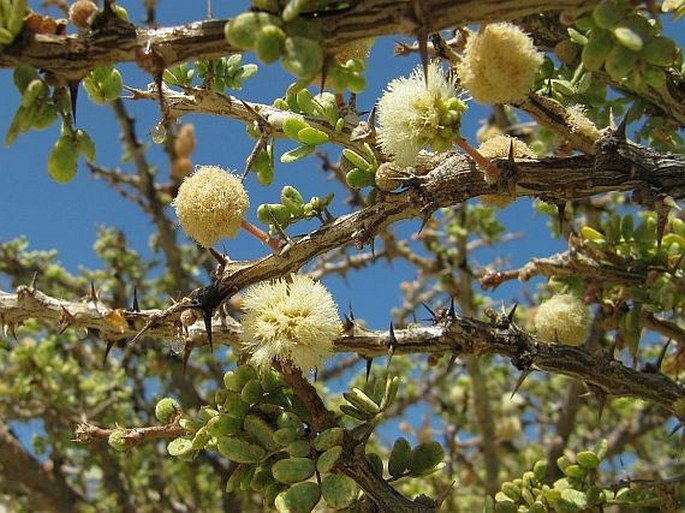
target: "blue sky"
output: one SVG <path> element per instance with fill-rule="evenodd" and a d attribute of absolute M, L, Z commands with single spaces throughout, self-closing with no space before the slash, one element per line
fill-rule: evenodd
<path fill-rule="evenodd" d="M 124 230 L 133 248 L 148 254 L 147 243 L 153 228 L 136 206 L 124 200 L 98 180 L 93 179 L 82 161 L 75 179 L 66 186 L 53 182 L 46 172 L 46 157 L 59 132 L 56 125 L 47 130 L 22 134 L 11 148 L 0 148 L 0 241 L 26 235 L 33 249 L 59 249 L 59 260 L 71 271 L 77 272 L 80 266 L 100 267 L 92 248 L 98 226 L 115 226 Z M 398 284 L 413 277 L 407 265 L 397 261 L 390 267 L 384 264 L 375 266 L 372 273 L 352 273 L 345 282 L 337 277 L 326 280 L 339 304 L 346 305 L 352 299 L 357 315 L 366 319 L 375 327 L 387 327 L 390 308 L 401 303 Z M 194 164 L 213 164 L 241 170 L 254 142 L 245 135 L 244 125 L 236 121 L 201 115 L 190 115 L 182 119 L 195 125 L 198 143 L 193 159 Z M 563 249 L 564 242 L 550 240 L 543 217 L 535 214 L 528 199 L 521 199 L 497 215 L 511 230 L 525 232 L 521 239 L 478 254 L 479 264 L 487 264 L 495 254 L 512 259 L 512 265 L 520 265 L 532 256 L 544 256 Z M 266 190 L 251 176 L 247 184 L 252 206 L 247 217 L 256 223 L 255 209 L 259 203 L 277 201 L 281 185 L 290 183 L 299 188 L 305 197 L 334 187 L 319 168 L 317 159 L 311 157 L 294 164 L 277 164 L 275 184 Z M 118 126 L 109 107 L 91 104 L 81 88 L 77 124 L 91 135 L 97 146 L 97 163 L 107 167 L 118 167 L 121 149 L 118 139 Z M 368 61 L 367 90 L 358 97 L 359 110 L 369 110 L 391 78 L 409 74 L 419 61 L 418 56 L 393 57 L 394 37 L 378 40 Z M 247 81 L 245 90 L 232 93 L 241 98 L 269 103 L 284 92 L 291 79 L 278 64 L 260 67 L 259 75 Z M 136 119 L 138 135 L 151 145 L 150 163 L 159 166 L 160 176 L 167 175 L 167 160 L 160 148 L 153 145 L 147 134 L 158 121 L 158 106 L 151 102 L 127 102 L 127 106 Z M 202 19 L 205 11 L 200 2 L 159 2 L 158 21 L 164 26 Z M 0 109 L 0 131 L 4 133 L 19 101 L 10 70 L 0 70 L 0 88 L 7 93 Z M 264 255 L 267 249 L 242 232 L 237 239 L 222 241 L 229 255 L 235 259 L 251 259 Z M 464 123 L 464 135 L 475 143 L 474 135 L 479 120 L 488 114 L 488 110 L 472 103 Z M 126 84 L 144 88 L 152 79 L 130 64 L 119 66 Z M 509 303 L 522 298 L 523 285 L 515 282 L 499 288 L 496 297 Z M 243 3 L 213 2 L 215 17 L 226 17 L 242 7 Z M 138 22 L 143 18 L 137 2 L 119 2 L 129 8 L 132 20 Z M 419 220 L 405 223 L 398 227 L 404 234 L 419 228 Z M 332 207 L 333 214 L 346 213 L 341 193 Z M 299 233 L 317 226 L 313 222 L 295 225 L 292 232 Z M 279 154 L 292 146 L 284 141 L 277 146 Z M 255 56 L 247 54 L 244 62 L 256 62 Z M 331 156 L 337 160 L 337 150 L 331 146 Z"/>

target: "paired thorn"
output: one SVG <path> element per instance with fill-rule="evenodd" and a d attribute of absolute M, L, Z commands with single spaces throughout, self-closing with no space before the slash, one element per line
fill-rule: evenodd
<path fill-rule="evenodd" d="M 389 368 L 393 357 L 395 352 L 396 347 L 398 343 L 394 329 L 394 325 L 392 321 L 391 321 L 389 329 L 389 336 L 388 351 L 388 355 L 387 368 Z"/>
<path fill-rule="evenodd" d="M 183 357 L 183 373 L 184 377 L 186 375 L 187 367 L 191 353 L 192 353 L 192 348 L 190 344 L 186 342 L 184 346 Z"/>
<path fill-rule="evenodd" d="M 436 323 L 438 320 L 437 314 L 429 307 L 426 303 L 422 302 L 422 306 L 428 311 L 431 316 L 432 320 L 432 322 Z"/>
<path fill-rule="evenodd" d="M 91 279 L 90 284 L 89 301 L 95 303 L 97 303 L 97 294 L 95 288 L 94 283 Z"/>
<path fill-rule="evenodd" d="M 507 315 L 507 318 L 510 323 L 513 323 L 514 319 L 519 303 L 516 302 L 511 309 Z"/>
<path fill-rule="evenodd" d="M 449 358 L 446 370 L 447 373 L 451 372 L 457 359 L 457 355 L 456 353 L 452 353 Z"/>
<path fill-rule="evenodd" d="M 522 371 L 518 378 L 510 397 L 510 399 L 512 399 L 526 379 L 532 372 L 533 371 L 529 368 L 523 370 Z"/>
<path fill-rule="evenodd" d="M 373 362 L 373 358 L 366 358 L 366 365 L 365 382 L 368 383 L 372 367 Z"/>
<path fill-rule="evenodd" d="M 427 224 L 430 220 L 432 216 L 430 214 L 422 216 L 422 221 L 420 226 L 416 234 L 417 236 L 420 235 Z"/>
<path fill-rule="evenodd" d="M 448 319 L 452 320 L 456 318 L 455 300 L 453 296 L 450 299 L 450 304 L 449 309 L 447 314 L 448 318 Z"/>
<path fill-rule="evenodd" d="M 133 298 L 132 311 L 137 312 L 141 311 L 140 310 L 139 304 L 137 291 L 137 287 L 134 286 L 133 293 Z"/>
<path fill-rule="evenodd" d="M 652 373 L 656 373 L 661 371 L 662 364 L 672 339 L 669 338 L 665 345 L 662 348 L 657 358 L 656 362 L 652 363 L 645 364 L 642 370 L 643 372 Z"/>
<path fill-rule="evenodd" d="M 71 80 L 67 82 L 70 96 L 72 123 L 75 124 L 76 122 L 77 102 L 80 80 Z"/>
<path fill-rule="evenodd" d="M 617 127 L 615 131 L 615 134 L 619 139 L 624 140 L 627 138 L 626 134 L 628 122 L 628 118 L 630 113 L 629 111 L 623 118 Z"/>
<path fill-rule="evenodd" d="M 557 216 L 559 231 L 562 235 L 563 233 L 565 218 L 566 204 L 565 202 L 563 203 L 557 203 Z"/>
<path fill-rule="evenodd" d="M 61 304 L 62 313 L 59 321 L 60 328 L 58 332 L 59 335 L 63 334 L 72 324 L 75 319 L 74 315 L 73 315 Z"/>
<path fill-rule="evenodd" d="M 202 315 L 210 349 L 213 353 L 212 324 L 213 311 L 217 308 L 224 298 L 217 288 L 218 287 L 210 286 L 197 289 L 192 292 L 189 297 L 190 301 L 189 307 L 199 311 Z"/>
<path fill-rule="evenodd" d="M 108 341 L 107 342 L 102 363 L 103 367 L 105 366 L 109 355 L 116 342 L 112 340 Z"/>

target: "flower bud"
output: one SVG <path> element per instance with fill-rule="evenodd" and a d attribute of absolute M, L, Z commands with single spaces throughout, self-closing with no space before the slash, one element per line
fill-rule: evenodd
<path fill-rule="evenodd" d="M 175 399 L 166 397 L 157 402 L 155 409 L 155 417 L 162 423 L 168 423 L 172 421 L 181 410 L 179 403 Z"/>

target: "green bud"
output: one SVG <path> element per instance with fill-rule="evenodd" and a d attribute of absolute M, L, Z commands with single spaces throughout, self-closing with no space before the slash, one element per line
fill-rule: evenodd
<path fill-rule="evenodd" d="M 271 468 L 259 467 L 255 471 L 251 479 L 250 484 L 250 489 L 259 492 L 265 491 L 268 486 L 275 482 L 271 472 Z"/>
<path fill-rule="evenodd" d="M 248 404 L 252 404 L 258 402 L 262 398 L 263 392 L 260 379 L 254 378 L 247 382 L 242 389 L 240 394 L 243 401 Z"/>
<path fill-rule="evenodd" d="M 203 426 L 195 435 L 191 443 L 192 450 L 200 450 L 205 448 L 210 441 L 212 437 L 207 430 L 206 426 Z"/>
<path fill-rule="evenodd" d="M 618 25 L 626 16 L 626 11 L 618 6 L 617 6 L 615 2 L 607 1 L 603 1 L 595 7 L 592 13 L 592 18 L 596 25 L 604 29 L 611 29 Z"/>
<path fill-rule="evenodd" d="M 668 79 L 666 71 L 663 68 L 651 66 L 649 66 L 643 71 L 643 76 L 645 84 L 656 89 L 661 89 L 665 87 L 667 83 Z"/>
<path fill-rule="evenodd" d="M 356 499 L 359 492 L 359 488 L 354 480 L 346 475 L 337 474 L 325 476 L 321 483 L 321 493 L 323 498 L 327 505 L 334 509 L 341 509 L 346 508 L 353 504 Z"/>
<path fill-rule="evenodd" d="M 360 389 L 354 386 L 350 391 L 343 393 L 343 397 L 353 406 L 372 415 L 376 415 L 381 412 L 379 406 L 367 395 Z"/>
<path fill-rule="evenodd" d="M 575 43 L 583 46 L 587 44 L 588 38 L 583 34 L 577 30 L 572 27 L 568 27 L 567 30 L 570 39 Z"/>
<path fill-rule="evenodd" d="M 605 62 L 605 68 L 613 80 L 619 81 L 625 78 L 633 71 L 638 59 L 638 54 L 620 45 L 615 45 L 607 56 Z"/>
<path fill-rule="evenodd" d="M 320 452 L 325 451 L 334 446 L 342 444 L 344 436 L 344 429 L 339 427 L 333 427 L 319 433 L 314 440 L 313 445 L 314 449 Z"/>
<path fill-rule="evenodd" d="M 303 430 L 303 422 L 301 418 L 296 414 L 292 412 L 287 411 L 278 416 L 277 422 L 278 428 L 293 428 L 297 430 Z"/>
<path fill-rule="evenodd" d="M 127 450 L 130 446 L 128 440 L 126 436 L 126 431 L 122 429 L 114 429 L 110 434 L 108 438 L 108 445 L 115 450 L 122 452 Z"/>
<path fill-rule="evenodd" d="M 321 473 L 326 473 L 330 472 L 334 469 L 341 457 L 343 450 L 342 446 L 337 445 L 330 448 L 323 453 L 318 458 L 316 465 L 317 470 Z"/>
<path fill-rule="evenodd" d="M 241 392 L 241 391 L 247 382 L 258 377 L 256 370 L 252 366 L 245 364 L 239 366 L 233 371 L 229 371 L 224 374 L 224 386 L 229 390 L 236 392 Z"/>
<path fill-rule="evenodd" d="M 257 178 L 260 184 L 264 186 L 268 186 L 272 183 L 274 176 L 274 168 L 269 161 L 269 165 L 261 168 L 257 171 Z"/>
<path fill-rule="evenodd" d="M 600 460 L 594 451 L 582 451 L 577 454 L 577 458 L 578 464 L 586 469 L 590 470 L 598 468 L 600 463 Z"/>
<path fill-rule="evenodd" d="M 121 95 L 123 88 L 123 80 L 120 73 L 117 69 L 113 69 L 110 74 L 101 84 L 102 93 L 106 101 L 112 101 L 118 99 Z"/>
<path fill-rule="evenodd" d="M 277 481 L 287 484 L 297 483 L 306 480 L 314 474 L 315 468 L 314 461 L 310 458 L 300 457 L 298 458 L 289 458 L 277 461 L 272 467 L 272 474 Z"/>
<path fill-rule="evenodd" d="M 229 44 L 241 49 L 251 49 L 255 47 L 257 41 L 257 37 L 263 27 L 271 25 L 282 26 L 281 20 L 276 16 L 262 12 L 247 12 L 240 14 L 228 22 L 225 26 L 224 30 L 225 36 Z"/>
<path fill-rule="evenodd" d="M 94 143 L 90 137 L 88 133 L 81 129 L 77 129 L 75 133 L 77 151 L 81 154 L 83 154 L 88 162 L 91 162 L 95 160 L 95 147 Z"/>
<path fill-rule="evenodd" d="M 275 429 L 264 419 L 257 415 L 251 413 L 246 415 L 243 422 L 244 431 L 261 446 L 269 452 L 276 450 L 278 446 L 274 440 Z"/>
<path fill-rule="evenodd" d="M 36 78 L 31 81 L 27 86 L 22 96 L 21 103 L 22 107 L 28 107 L 33 104 L 37 99 L 46 95 L 47 93 L 47 87 L 43 80 Z"/>
<path fill-rule="evenodd" d="M 579 465 L 575 464 L 567 466 L 563 471 L 566 476 L 576 479 L 582 479 L 587 475 L 587 470 Z"/>
<path fill-rule="evenodd" d="M 155 409 L 155 415 L 158 420 L 162 423 L 168 423 L 172 421 L 181 410 L 179 403 L 173 398 L 164 398 L 157 402 Z"/>
<path fill-rule="evenodd" d="M 209 420 L 207 424 L 207 430 L 215 438 L 234 435 L 242 431 L 243 419 L 230 416 L 226 414 L 221 414 Z"/>
<path fill-rule="evenodd" d="M 548 465 L 546 460 L 542 459 L 536 462 L 533 467 L 534 480 L 537 482 L 542 482 L 547 472 Z"/>
<path fill-rule="evenodd" d="M 365 187 L 375 185 L 375 174 L 370 171 L 366 171 L 358 168 L 354 168 L 347 172 L 346 177 L 346 183 L 351 187 L 356 189 L 360 189 Z"/>
<path fill-rule="evenodd" d="M 239 490 L 241 481 L 248 471 L 250 467 L 243 465 L 239 465 L 234 469 L 229 478 L 226 485 L 226 493 L 232 493 Z"/>
<path fill-rule="evenodd" d="M 274 442 L 279 446 L 284 447 L 298 440 L 301 436 L 302 432 L 296 428 L 292 427 L 285 427 L 279 429 L 275 431 L 274 436 Z"/>
<path fill-rule="evenodd" d="M 167 446 L 167 452 L 172 456 L 180 457 L 185 455 L 191 452 L 193 443 L 190 439 L 186 438 L 176 438 L 170 442 Z"/>
<path fill-rule="evenodd" d="M 50 177 L 55 181 L 59 183 L 67 183 L 73 179 L 77 171 L 77 159 L 78 155 L 76 145 L 74 139 L 67 135 L 63 135 L 57 141 L 53 147 L 48 157 L 47 167 Z"/>
<path fill-rule="evenodd" d="M 312 78 L 321 70 L 323 63 L 323 53 L 319 41 L 299 36 L 293 36 L 287 38 L 285 42 L 285 54 L 282 63 L 284 68 L 299 79 L 308 80 Z"/>
<path fill-rule="evenodd" d="M 303 482 L 294 485 L 277 495 L 274 502 L 276 509 L 279 513 L 310 513 L 319 501 L 321 496 L 319 484 L 311 482 Z"/>
<path fill-rule="evenodd" d="M 257 218 L 263 223 L 269 225 L 277 224 L 283 227 L 287 226 L 290 221 L 290 212 L 283 204 L 261 204 L 257 209 Z"/>
<path fill-rule="evenodd" d="M 353 150 L 345 147 L 342 151 L 342 155 L 351 163 L 357 168 L 366 171 L 370 171 L 372 168 L 372 164 L 368 162 L 365 158 Z"/>
<path fill-rule="evenodd" d="M 313 145 L 325 143 L 329 141 L 329 136 L 324 132 L 315 128 L 311 127 L 306 127 L 299 131 L 297 135 L 297 139 L 304 144 L 308 144 Z"/>
<path fill-rule="evenodd" d="M 497 502 L 495 505 L 495 513 L 518 513 L 518 508 L 516 504 L 512 502 L 504 501 L 506 502 Z"/>
<path fill-rule="evenodd" d="M 240 439 L 235 437 L 223 437 L 218 439 L 216 444 L 218 452 L 227 458 L 237 463 L 257 463 L 263 459 L 266 455 L 266 451 L 260 446 Z"/>
<path fill-rule="evenodd" d="M 315 146 L 311 145 L 302 145 L 283 154 L 280 158 L 281 163 L 291 163 L 301 159 L 309 155 L 315 150 Z"/>
<path fill-rule="evenodd" d="M 42 101 L 37 105 L 32 122 L 32 127 L 39 130 L 44 129 L 52 125 L 57 120 L 57 109 L 53 103 L 46 101 Z"/>
<path fill-rule="evenodd" d="M 421 443 L 414 447 L 411 451 L 407 467 L 411 473 L 417 475 L 428 473 L 434 470 L 437 465 L 443 461 L 444 455 L 444 450 L 440 444 L 435 441 Z"/>
<path fill-rule="evenodd" d="M 304 119 L 296 116 L 289 116 L 283 121 L 282 125 L 282 129 L 285 135 L 294 140 L 299 141 L 298 137 L 298 133 L 305 128 L 312 128 Z"/>
<path fill-rule="evenodd" d="M 296 217 L 302 216 L 304 208 L 304 202 L 303 198 L 297 189 L 288 185 L 283 187 L 281 194 L 281 202 L 288 210 L 290 214 Z"/>
<path fill-rule="evenodd" d="M 614 28 L 612 32 L 617 41 L 626 48 L 634 52 L 638 52 L 642 50 L 644 44 L 642 39 L 639 34 L 632 30 L 631 28 L 622 26 Z"/>
<path fill-rule="evenodd" d="M 393 445 L 388 462 L 388 470 L 391 476 L 398 477 L 402 475 L 408 467 L 411 451 L 411 446 L 407 439 L 401 437 L 396 439 Z"/>
<path fill-rule="evenodd" d="M 285 48 L 285 44 L 286 34 L 281 28 L 276 25 L 268 25 L 261 28 L 256 38 L 255 47 L 255 51 L 259 59 L 263 62 L 267 64 L 274 62 L 281 56 Z"/>
<path fill-rule="evenodd" d="M 322 114 L 321 107 L 318 103 L 314 101 L 314 96 L 307 88 L 303 88 L 297 92 L 297 102 L 302 112 L 308 115 L 319 116 Z"/>
<path fill-rule="evenodd" d="M 221 409 L 221 411 L 232 417 L 242 419 L 248 412 L 250 408 L 250 405 L 246 403 L 241 399 L 241 395 L 235 392 L 230 392 L 227 396 L 225 401 Z"/>
<path fill-rule="evenodd" d="M 656 66 L 660 66 L 664 67 L 669 66 L 674 62 L 677 51 L 677 46 L 673 40 L 669 38 L 661 36 L 659 36 L 648 41 L 643 48 L 641 55 L 647 62 Z"/>
<path fill-rule="evenodd" d="M 596 71 L 600 70 L 608 54 L 613 46 L 611 35 L 608 31 L 602 30 L 593 30 L 590 36 L 588 43 L 582 50 L 581 57 L 583 64 L 588 71 Z"/>
<path fill-rule="evenodd" d="M 510 481 L 505 481 L 507 482 L 502 483 L 501 488 L 502 493 L 514 501 L 518 501 L 521 497 L 521 488 Z"/>
<path fill-rule="evenodd" d="M 540 501 L 535 501 L 530 507 L 528 511 L 528 513 L 548 513 L 548 510 L 544 503 Z"/>
<path fill-rule="evenodd" d="M 311 453 L 312 448 L 311 443 L 307 440 L 296 440 L 286 446 L 286 450 L 291 457 L 309 457 Z"/>
<path fill-rule="evenodd" d="M 267 370 L 261 377 L 261 383 L 263 390 L 267 393 L 274 393 L 280 391 L 284 386 L 283 382 L 278 374 L 272 370 Z"/>

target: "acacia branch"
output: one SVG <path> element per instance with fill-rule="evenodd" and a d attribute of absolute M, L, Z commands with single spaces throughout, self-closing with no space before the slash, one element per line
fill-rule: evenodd
<path fill-rule="evenodd" d="M 158 28 L 139 27 L 115 18 L 108 20 L 89 33 L 73 35 L 57 35 L 24 33 L 0 52 L 0 67 L 16 67 L 20 65 L 30 65 L 38 69 L 48 70 L 66 79 L 75 80 L 81 79 L 91 70 L 102 65 L 123 62 L 137 62 L 145 67 L 146 53 L 152 52 L 163 68 L 193 59 L 212 59 L 240 51 L 227 43 L 224 34 L 224 26 L 228 20 L 207 20 L 174 27 Z M 536 13 L 591 6 L 600 0 L 524 0 L 503 3 L 498 0 L 463 0 L 459 1 L 431 0 L 396 1 L 392 0 L 358 0 L 350 8 L 319 19 L 311 19 L 313 33 L 320 29 L 324 46 L 332 52 L 350 42 L 369 37 L 392 34 L 415 34 L 422 30 L 427 34 L 454 26 L 478 22 L 505 21 Z"/>
<path fill-rule="evenodd" d="M 355 326 L 335 342 L 335 351 L 356 353 L 363 358 L 385 357 L 392 346 L 395 355 L 422 353 L 440 355 L 446 354 L 482 356 L 488 354 L 498 354 L 511 359 L 515 366 L 525 369 L 529 367 L 546 372 L 566 375 L 594 386 L 607 395 L 636 397 L 655 403 L 672 412 L 676 400 L 685 398 L 685 389 L 663 373 L 634 370 L 604 354 L 593 354 L 580 348 L 548 343 L 535 338 L 512 325 L 501 327 L 471 318 L 458 316 L 442 324 L 397 330 L 393 332 L 368 330 Z M 147 332 L 148 336 L 170 340 L 178 335 L 179 324 L 175 318 L 161 316 L 159 310 L 139 311 L 97 309 L 86 303 L 70 303 L 50 297 L 27 287 L 19 287 L 17 294 L 0 293 L 0 323 L 30 318 L 56 323 L 64 307 L 73 313 L 72 326 L 101 330 L 101 334 L 116 336 L 117 340 L 135 336 L 144 320 L 158 320 Z M 213 326 L 213 339 L 215 343 L 225 343 L 239 348 L 241 328 L 237 323 L 216 320 Z M 208 339 L 200 322 L 189 327 L 188 342 L 194 345 L 205 345 Z M 127 322 L 119 323 L 121 329 L 114 330 L 112 326 L 112 311 Z"/>
<path fill-rule="evenodd" d="M 155 441 L 162 439 L 173 439 L 188 434 L 187 430 L 179 425 L 178 421 L 180 417 L 179 415 L 174 422 L 162 425 L 130 428 L 113 428 L 115 429 L 103 428 L 86 422 L 82 422 L 78 424 L 75 430 L 75 441 L 82 443 L 92 443 L 96 441 L 107 441 L 111 434 L 117 431 L 128 449 L 146 442 Z"/>

